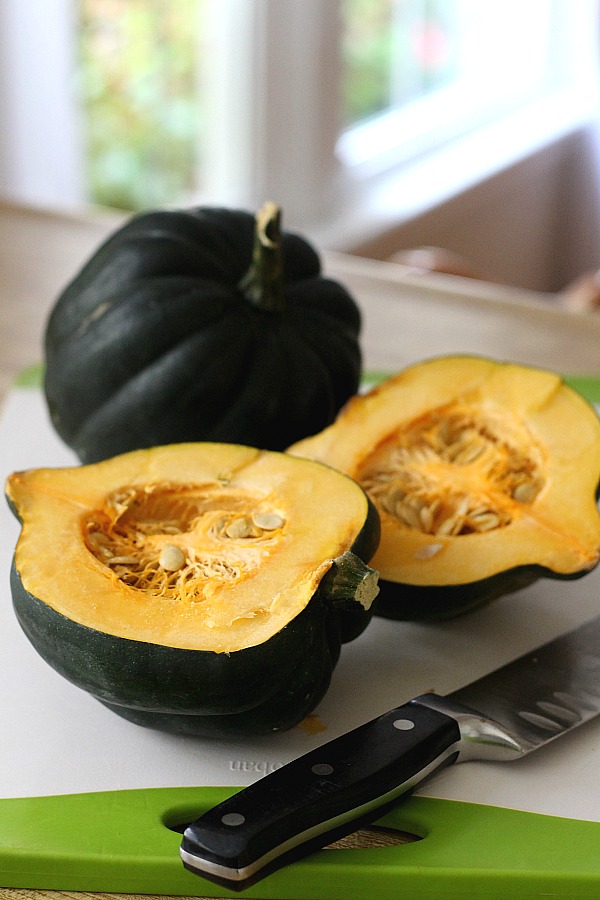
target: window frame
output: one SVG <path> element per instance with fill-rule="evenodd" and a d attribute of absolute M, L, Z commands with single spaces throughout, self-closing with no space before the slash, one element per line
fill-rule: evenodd
<path fill-rule="evenodd" d="M 211 6 L 208 24 L 213 53 L 202 73 L 210 102 L 208 120 L 214 124 L 205 136 L 206 176 L 203 180 L 203 196 L 208 199 L 254 208 L 267 199 L 282 201 L 294 220 L 301 223 L 325 216 L 335 201 L 339 164 L 335 150 L 339 129 L 339 105 L 336 89 L 327 90 L 322 86 L 338 84 L 341 61 L 336 50 L 340 24 L 340 1 L 334 0 L 223 0 Z M 303 122 L 320 123 L 318 128 L 296 126 Z"/>
<path fill-rule="evenodd" d="M 84 189 L 83 139 L 77 110 L 74 83 L 75 53 L 73 34 L 75 23 L 74 0 L 3 0 L 0 4 L 0 116 L 3 126 L 0 132 L 0 196 L 13 202 L 54 207 L 73 207 L 83 205 Z"/>

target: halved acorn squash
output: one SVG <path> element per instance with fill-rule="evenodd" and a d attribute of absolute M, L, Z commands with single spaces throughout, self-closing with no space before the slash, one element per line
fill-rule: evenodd
<path fill-rule="evenodd" d="M 13 601 L 18 620 L 33 646 L 53 668 L 125 718 L 163 730 L 207 736 L 268 733 L 294 726 L 313 709 L 326 691 L 343 642 L 354 638 L 368 625 L 377 588 L 377 573 L 366 565 L 378 545 L 379 517 L 363 490 L 353 480 L 325 466 L 279 453 L 226 444 L 180 444 L 131 452 L 97 464 L 63 469 L 37 469 L 12 474 L 6 483 L 9 503 L 22 524 L 12 570 Z"/>
<path fill-rule="evenodd" d="M 596 501 L 600 472 L 600 422 L 593 407 L 552 372 L 477 357 L 453 356 L 428 359 L 390 378 L 366 394 L 353 397 L 329 428 L 290 447 L 287 452 L 328 463 L 355 478 L 366 489 L 381 515 L 382 540 L 372 563 L 381 575 L 377 612 L 391 618 L 418 619 L 449 617 L 531 583 L 539 577 L 576 578 L 592 570 L 600 559 L 600 517 Z"/>

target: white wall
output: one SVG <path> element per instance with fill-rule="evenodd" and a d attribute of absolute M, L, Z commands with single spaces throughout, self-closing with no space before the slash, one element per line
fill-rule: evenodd
<path fill-rule="evenodd" d="M 69 205 L 82 202 L 80 137 L 68 98 L 76 88 L 73 77 L 72 27 L 69 19 L 77 6 L 69 0 L 0 0 L 0 197 L 43 205 Z"/>

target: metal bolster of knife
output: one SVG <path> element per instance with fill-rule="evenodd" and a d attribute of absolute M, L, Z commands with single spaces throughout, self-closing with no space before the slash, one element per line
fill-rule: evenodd
<path fill-rule="evenodd" d="M 412 703 L 435 710 L 453 718 L 458 724 L 461 737 L 458 747 L 458 761 L 467 761 L 471 759 L 505 761 L 521 758 L 530 748 L 528 743 L 510 730 L 491 718 L 447 698 L 431 693 L 413 698 Z"/>

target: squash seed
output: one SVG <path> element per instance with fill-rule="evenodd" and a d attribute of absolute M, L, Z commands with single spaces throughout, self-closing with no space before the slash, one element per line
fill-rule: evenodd
<path fill-rule="evenodd" d="M 256 526 L 264 531 L 273 531 L 283 526 L 285 520 L 277 513 L 261 513 L 260 512 L 252 514 L 252 520 L 255 526 Z"/>
<path fill-rule="evenodd" d="M 475 531 L 485 531 L 495 529 L 501 525 L 501 520 L 499 515 L 491 510 L 490 511 L 476 515 L 471 515 L 470 519 Z"/>
<path fill-rule="evenodd" d="M 539 490 L 537 486 L 534 482 L 523 481 L 515 486 L 512 492 L 513 499 L 520 503 L 530 503 L 536 496 Z"/>
<path fill-rule="evenodd" d="M 396 518 L 400 525 L 432 535 L 453 536 L 488 531 L 508 525 L 514 512 L 514 503 L 532 503 L 543 487 L 541 472 L 543 454 L 523 422 L 491 407 L 483 408 L 457 401 L 402 427 L 388 437 L 363 463 L 355 475 L 380 511 Z M 470 469 L 474 470 L 473 491 L 456 489 L 458 484 L 470 483 Z"/>
<path fill-rule="evenodd" d="M 225 531 L 226 536 L 233 539 L 241 539 L 253 536 L 253 525 L 252 520 L 248 517 L 244 516 L 233 520 L 226 526 Z"/>
<path fill-rule="evenodd" d="M 235 581 L 259 565 L 263 549 L 258 541 L 242 549 L 227 538 L 227 528 L 235 537 L 258 538 L 266 534 L 268 545 L 274 540 L 269 532 L 258 527 L 249 515 L 241 515 L 239 511 L 247 507 L 251 499 L 225 486 L 182 484 L 166 482 L 136 487 L 124 487 L 107 496 L 102 507 L 90 514 L 82 524 L 86 544 L 91 553 L 123 583 L 150 596 L 177 599 L 187 602 L 200 602 L 205 599 L 205 587 L 208 580 Z M 201 553 L 193 548 L 193 538 L 185 550 L 173 542 L 174 536 L 185 533 L 205 532 L 226 541 L 218 548 Z"/>
<path fill-rule="evenodd" d="M 414 554 L 414 558 L 418 560 L 427 560 L 438 554 L 442 550 L 444 545 L 441 543 L 431 543 L 419 548 Z"/>
<path fill-rule="evenodd" d="M 181 569 L 185 563 L 185 554 L 179 546 L 174 544 L 165 544 L 162 549 L 159 558 L 159 564 L 164 570 L 173 572 Z"/>

